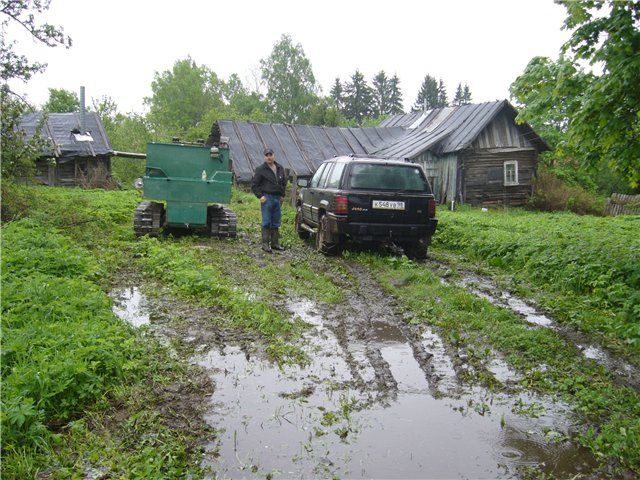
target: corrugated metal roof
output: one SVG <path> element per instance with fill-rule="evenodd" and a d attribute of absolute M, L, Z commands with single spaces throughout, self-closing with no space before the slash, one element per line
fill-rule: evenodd
<path fill-rule="evenodd" d="M 428 150 L 440 155 L 466 149 L 503 109 L 509 109 L 514 116 L 518 113 L 512 105 L 506 100 L 498 101 L 444 108 L 409 114 L 402 114 L 387 118 L 381 125 L 390 125 L 406 127 L 408 131 L 404 137 L 393 144 L 382 148 L 373 153 L 380 155 L 407 158 L 413 158 Z M 548 145 L 526 124 L 519 126 L 527 132 L 527 138 L 540 150 L 549 150 Z"/>
<path fill-rule="evenodd" d="M 374 155 L 393 158 L 414 158 L 428 150 L 436 154 L 446 154 L 467 148 L 501 111 L 507 109 L 510 118 L 515 118 L 517 111 L 507 100 L 429 110 L 425 112 L 395 115 L 384 120 L 378 128 L 350 128 L 279 124 L 270 124 L 235 121 L 219 121 L 213 126 L 213 137 L 228 136 L 237 181 L 245 182 L 251 179 L 254 168 L 263 162 L 263 150 L 267 145 L 273 149 L 278 162 L 298 176 L 310 176 L 323 160 L 342 155 Z M 550 148 L 527 124 L 517 126 L 524 131 L 527 139 L 541 151 Z"/>
<path fill-rule="evenodd" d="M 50 149 L 44 152 L 43 155 L 59 157 L 82 157 L 104 155 L 113 155 L 113 149 L 98 115 L 94 112 L 86 112 L 85 117 L 86 129 L 90 134 L 93 141 L 77 141 L 83 137 L 71 132 L 80 130 L 80 116 L 79 112 L 69 113 L 48 113 L 46 122 L 42 123 L 44 112 L 33 112 L 23 116 L 19 127 L 25 132 L 27 139 L 32 138 L 38 128 L 41 128 L 40 135 L 45 138 L 50 140 Z"/>
<path fill-rule="evenodd" d="M 406 135 L 406 130 L 402 127 L 347 128 L 281 124 L 272 124 L 222 120 L 217 122 L 217 132 L 214 124 L 214 136 L 220 135 L 229 137 L 229 143 L 235 176 L 239 182 L 247 182 L 251 180 L 255 168 L 263 162 L 263 149 L 268 146 L 274 150 L 276 161 L 298 176 L 310 176 L 324 160 L 335 156 L 357 154 L 370 154 L 394 142 Z"/>

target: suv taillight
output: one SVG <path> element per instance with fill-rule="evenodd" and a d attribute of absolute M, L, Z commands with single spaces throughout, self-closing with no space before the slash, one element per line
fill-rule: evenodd
<path fill-rule="evenodd" d="M 348 214 L 348 197 L 344 195 L 338 195 L 335 197 L 334 208 L 334 213 L 337 214 L 341 214 L 345 215 Z"/>
<path fill-rule="evenodd" d="M 435 218 L 436 216 L 436 203 L 435 199 L 429 199 L 428 202 L 428 206 L 427 210 L 429 219 L 430 218 Z"/>

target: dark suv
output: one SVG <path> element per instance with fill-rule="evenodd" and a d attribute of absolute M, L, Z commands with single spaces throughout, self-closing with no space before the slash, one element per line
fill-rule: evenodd
<path fill-rule="evenodd" d="M 428 181 L 421 166 L 403 161 L 368 158 L 336 157 L 322 163 L 310 180 L 300 178 L 297 183 L 301 187 L 296 202 L 296 229 L 300 238 L 307 239 L 312 233 L 316 234 L 316 249 L 325 254 L 340 253 L 346 239 L 366 242 L 393 243 L 403 248 L 406 255 L 412 258 L 424 258 L 437 224 L 435 199 Z"/>

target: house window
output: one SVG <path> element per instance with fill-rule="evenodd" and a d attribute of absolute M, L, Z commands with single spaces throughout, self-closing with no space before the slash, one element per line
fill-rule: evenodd
<path fill-rule="evenodd" d="M 518 161 L 508 161 L 504 163 L 504 185 L 518 185 Z"/>

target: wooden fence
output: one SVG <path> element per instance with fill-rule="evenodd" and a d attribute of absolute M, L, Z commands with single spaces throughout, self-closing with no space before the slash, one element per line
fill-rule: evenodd
<path fill-rule="evenodd" d="M 605 207 L 605 214 L 614 216 L 623 214 L 636 215 L 640 215 L 640 195 L 627 195 L 615 193 L 607 200 Z"/>

